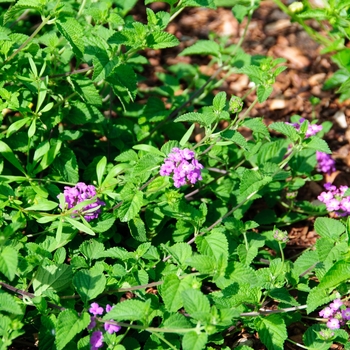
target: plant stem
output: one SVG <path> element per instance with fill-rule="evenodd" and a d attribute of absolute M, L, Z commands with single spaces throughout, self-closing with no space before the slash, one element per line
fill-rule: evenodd
<path fill-rule="evenodd" d="M 167 344 L 171 349 L 176 350 L 178 349 L 174 346 L 162 336 L 159 334 L 155 332 L 150 331 L 150 333 L 151 333 L 157 337 L 166 344 Z"/>

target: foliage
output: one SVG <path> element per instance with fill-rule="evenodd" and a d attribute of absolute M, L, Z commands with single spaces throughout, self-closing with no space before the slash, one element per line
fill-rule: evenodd
<path fill-rule="evenodd" d="M 221 3 L 210 0 L 165 0 L 168 11 L 154 11 L 146 6 L 144 24 L 130 15 L 137 5 L 135 0 L 72 1 L 19 0 L 0 4 L 0 92 L 1 120 L 0 149 L 0 349 L 5 349 L 22 337 L 31 338 L 36 334 L 39 349 L 87 349 L 101 340 L 107 349 L 226 349 L 225 336 L 242 331 L 256 332 L 268 350 L 283 349 L 288 338 L 288 328 L 303 317 L 314 317 L 325 304 L 346 294 L 350 277 L 349 244 L 350 225 L 347 216 L 330 218 L 324 204 L 297 200 L 297 191 L 303 191 L 308 182 L 323 179 L 316 171 L 316 151 L 331 153 L 319 130 L 309 132 L 314 125 L 293 115 L 291 124 L 279 122 L 266 126 L 262 118 L 250 118 L 251 107 L 270 96 L 276 78 L 285 68 L 283 59 L 250 56 L 238 45 L 229 44 L 220 38 L 199 41 L 184 49 L 179 55 L 209 55 L 212 63 L 227 76 L 233 73 L 247 75 L 253 84 L 249 93 L 256 97 L 248 107 L 245 100 L 216 90 L 224 80 L 203 75 L 196 65 L 178 63 L 158 73 L 158 85 L 141 88 L 140 82 L 147 81 L 147 51 L 177 47 L 179 39 L 167 31 L 168 24 L 187 7 L 205 7 L 213 9 Z M 285 259 L 286 235 L 282 227 L 316 216 L 315 229 L 320 238 L 312 249 L 290 259 Z M 326 336 L 326 324 L 316 322 L 304 333 L 305 348 L 327 349 L 333 342 L 348 343 L 343 329 Z M 259 2 L 236 1 L 232 12 L 241 24 L 247 25 Z M 346 36 L 345 13 L 350 3 L 333 1 L 329 6 L 337 9 L 337 36 Z M 298 13 L 299 18 L 315 17 L 316 9 Z M 340 62 L 348 49 L 343 47 L 334 57 Z M 175 176 L 182 178 L 174 187 Z M 172 168 L 166 174 L 164 164 Z M 247 344 L 237 348 L 251 349 Z M 174 180 L 168 176 L 174 170 Z M 346 81 L 340 91 L 345 91 Z"/>

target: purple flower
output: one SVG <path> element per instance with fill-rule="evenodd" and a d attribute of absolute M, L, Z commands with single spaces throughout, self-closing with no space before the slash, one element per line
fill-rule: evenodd
<path fill-rule="evenodd" d="M 340 327 L 340 323 L 338 319 L 334 318 L 330 318 L 327 323 L 327 327 L 330 329 L 334 330 L 335 329 L 339 329 Z"/>
<path fill-rule="evenodd" d="M 79 203 L 93 198 L 96 196 L 96 188 L 92 185 L 87 185 L 82 182 L 78 182 L 75 187 L 64 187 L 64 191 L 63 193 L 67 204 L 69 209 L 70 209 Z M 101 211 L 99 206 L 103 206 L 106 204 L 97 198 L 96 197 L 96 202 L 86 205 L 81 211 L 87 221 L 90 221 L 98 217 Z"/>
<path fill-rule="evenodd" d="M 324 153 L 325 152 L 316 151 L 316 157 L 318 164 L 317 169 L 318 171 L 326 174 L 330 174 L 335 171 L 336 171 L 335 165 L 335 161 L 332 159 L 331 155 Z"/>
<path fill-rule="evenodd" d="M 326 183 L 324 186 L 327 192 L 323 192 L 317 197 L 321 202 L 325 204 L 328 211 L 335 211 L 336 216 L 346 216 L 350 215 L 350 196 L 343 197 L 348 188 L 347 186 L 340 186 L 339 189 L 335 186 L 331 185 L 330 183 Z"/>
<path fill-rule="evenodd" d="M 104 311 L 105 310 L 96 303 L 92 303 L 90 308 L 89 311 L 89 312 L 95 316 L 98 315 L 102 315 Z"/>
<path fill-rule="evenodd" d="M 334 310 L 329 307 L 327 307 L 323 309 L 319 312 L 319 316 L 323 317 L 324 318 L 328 318 L 332 316 L 334 312 Z"/>
<path fill-rule="evenodd" d="M 343 301 L 342 303 L 341 299 L 337 298 L 339 299 L 332 300 L 334 301 L 328 306 L 333 310 L 335 311 L 339 310 L 339 308 L 343 305 Z"/>
<path fill-rule="evenodd" d="M 174 186 L 178 188 L 189 183 L 194 185 L 198 180 L 202 180 L 201 169 L 203 169 L 203 165 L 199 163 L 197 159 L 195 159 L 195 153 L 187 148 L 182 150 L 178 148 L 173 148 L 171 152 L 165 160 L 163 164 L 160 169 L 160 176 L 169 176 L 173 175 Z"/>
<path fill-rule="evenodd" d="M 105 321 L 104 326 L 105 331 L 106 331 L 111 334 L 115 333 L 120 331 L 121 327 L 118 325 L 112 324 L 108 322 L 106 322 Z"/>
<path fill-rule="evenodd" d="M 93 332 L 90 338 L 91 350 L 95 350 L 102 347 L 103 345 L 103 335 L 101 331 L 96 331 L 94 332 Z"/>
<path fill-rule="evenodd" d="M 342 310 L 342 316 L 343 320 L 347 320 L 346 321 L 350 320 L 350 308 L 346 308 L 348 309 Z"/>
<path fill-rule="evenodd" d="M 107 304 L 106 307 L 106 311 L 107 313 L 111 311 L 113 307 L 111 305 Z"/>
<path fill-rule="evenodd" d="M 309 138 L 309 137 L 313 136 L 322 130 L 322 125 L 312 124 L 310 124 L 307 120 L 308 128 L 305 134 L 305 138 Z M 301 126 L 306 119 L 301 117 L 298 123 L 288 123 L 288 122 L 285 124 L 291 125 L 299 132 Z"/>
<path fill-rule="evenodd" d="M 96 317 L 94 316 L 90 316 L 90 323 L 87 327 L 88 330 L 90 330 L 96 327 Z"/>

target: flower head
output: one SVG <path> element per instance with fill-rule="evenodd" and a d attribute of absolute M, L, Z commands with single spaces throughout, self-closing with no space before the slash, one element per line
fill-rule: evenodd
<path fill-rule="evenodd" d="M 329 154 L 323 152 L 317 151 L 316 152 L 316 158 L 318 163 L 317 168 L 318 171 L 326 174 L 330 174 L 335 171 L 336 171 L 335 164 L 335 162 Z"/>
<path fill-rule="evenodd" d="M 327 323 L 327 326 L 328 328 L 333 330 L 334 329 L 339 329 L 340 327 L 340 323 L 338 319 L 334 318 L 330 318 Z"/>
<path fill-rule="evenodd" d="M 91 336 L 90 338 L 91 350 L 95 350 L 102 347 L 103 345 L 103 335 L 101 331 L 94 331 Z"/>
<path fill-rule="evenodd" d="M 343 301 L 342 303 L 341 299 L 337 298 L 339 299 L 332 300 L 334 301 L 328 306 L 333 310 L 335 311 L 339 310 L 339 308 L 343 305 Z"/>
<path fill-rule="evenodd" d="M 325 204 L 328 211 L 330 212 L 335 211 L 336 216 L 346 216 L 350 215 L 350 196 L 344 196 L 348 188 L 347 186 L 340 186 L 339 188 L 327 182 L 324 186 L 327 192 L 323 192 L 317 197 L 321 202 Z"/>
<path fill-rule="evenodd" d="M 323 129 L 322 125 L 312 124 L 311 124 L 304 118 L 300 118 L 299 122 L 297 123 L 285 123 L 291 125 L 299 132 L 300 130 L 301 125 L 306 121 L 308 126 L 305 134 L 305 138 L 308 138 L 315 135 Z"/>
<path fill-rule="evenodd" d="M 347 320 L 346 321 L 350 320 L 350 308 L 346 308 L 348 309 L 342 310 L 342 316 L 343 320 Z"/>
<path fill-rule="evenodd" d="M 102 315 L 104 311 L 103 307 L 100 307 L 99 304 L 95 303 L 92 303 L 90 308 L 89 311 L 89 312 L 95 316 L 100 315 Z"/>
<path fill-rule="evenodd" d="M 75 187 L 70 187 L 66 186 L 63 193 L 65 198 L 65 202 L 67 203 L 68 209 L 70 209 L 77 205 L 77 204 L 86 200 L 93 199 L 96 195 L 96 188 L 92 185 L 87 185 L 82 182 L 78 182 Z M 80 211 L 84 216 L 84 217 L 88 222 L 98 217 L 101 211 L 100 207 L 105 205 L 105 203 L 97 198 L 96 198 L 95 202 L 88 204 Z"/>
<path fill-rule="evenodd" d="M 195 159 L 195 153 L 191 150 L 187 148 L 182 150 L 175 147 L 168 156 L 165 160 L 163 164 L 160 169 L 160 176 L 169 176 L 173 175 L 174 185 L 175 187 L 179 188 L 187 183 L 194 184 L 199 180 L 202 180 L 201 174 L 201 170 L 203 167 L 203 165 L 199 163 L 197 159 Z"/>

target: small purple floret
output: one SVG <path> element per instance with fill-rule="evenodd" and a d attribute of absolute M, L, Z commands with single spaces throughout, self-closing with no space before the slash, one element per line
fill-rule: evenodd
<path fill-rule="evenodd" d="M 103 345 L 103 335 L 101 331 L 96 331 L 94 332 L 93 332 L 90 338 L 91 350 L 95 350 L 102 347 Z"/>
<path fill-rule="evenodd" d="M 335 161 L 332 159 L 331 155 L 324 153 L 325 152 L 316 151 L 316 158 L 318 163 L 317 168 L 318 171 L 327 174 L 331 174 L 331 173 L 336 171 L 335 165 Z"/>
<path fill-rule="evenodd" d="M 337 216 L 346 216 L 350 215 L 350 196 L 343 197 L 348 188 L 347 186 L 341 186 L 338 188 L 330 183 L 326 183 L 323 187 L 327 190 L 321 193 L 317 198 L 326 205 L 327 211 L 331 212 L 334 211 Z"/>
<path fill-rule="evenodd" d="M 174 186 L 178 188 L 189 183 L 194 185 L 198 180 L 202 180 L 201 169 L 203 169 L 203 165 L 199 163 L 197 159 L 195 159 L 195 152 L 191 151 L 190 149 L 186 148 L 182 150 L 175 147 L 168 156 L 161 167 L 160 172 L 160 176 L 169 176 L 173 175 Z"/>
<path fill-rule="evenodd" d="M 102 315 L 104 311 L 104 309 L 103 308 L 99 306 L 100 305 L 96 303 L 92 303 L 90 308 L 89 311 L 89 312 L 95 316 L 100 315 Z"/>

